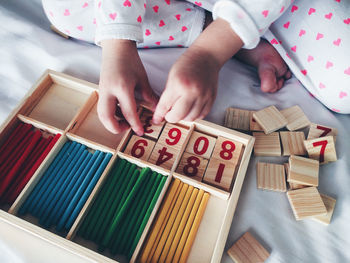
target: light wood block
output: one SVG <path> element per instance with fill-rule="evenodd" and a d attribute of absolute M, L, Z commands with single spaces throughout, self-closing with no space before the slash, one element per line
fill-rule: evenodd
<path fill-rule="evenodd" d="M 165 121 L 158 125 L 152 123 L 153 114 L 149 111 L 144 111 L 141 116 L 140 119 L 143 125 L 144 131 L 144 135 L 151 138 L 158 139 L 161 132 L 165 124 Z"/>
<path fill-rule="evenodd" d="M 255 112 L 256 111 L 251 111 L 250 114 L 250 131 L 264 131 L 263 129 L 256 121 L 253 117 L 253 115 Z"/>
<path fill-rule="evenodd" d="M 310 125 L 311 123 L 300 107 L 297 105 L 288 108 L 280 111 L 282 115 L 286 118 L 288 122 L 287 126 L 286 126 L 288 130 L 293 131 L 302 129 Z"/>
<path fill-rule="evenodd" d="M 254 113 L 253 112 L 253 117 L 263 129 L 266 134 L 268 134 L 280 129 L 286 126 L 288 123 L 287 119 L 281 114 L 275 106 L 270 106 L 268 107 L 263 109 Z"/>
<path fill-rule="evenodd" d="M 226 111 L 225 119 L 225 123 L 224 125 L 229 128 L 234 129 L 246 131 L 250 131 L 250 111 L 236 108 L 227 108 Z"/>
<path fill-rule="evenodd" d="M 311 123 L 307 139 L 309 140 L 312 139 L 328 136 L 332 136 L 334 137 L 334 141 L 336 141 L 336 137 L 338 133 L 338 129 L 327 126 Z"/>
<path fill-rule="evenodd" d="M 227 252 L 228 254 L 235 263 L 250 263 L 265 262 L 267 258 L 268 258 L 270 254 L 249 232 L 246 232 Z"/>
<path fill-rule="evenodd" d="M 333 136 L 327 136 L 325 137 L 317 138 L 309 140 L 305 140 L 304 143 L 305 147 L 310 158 L 317 160 L 322 164 L 325 163 L 332 162 L 337 160 L 337 158 Z"/>
<path fill-rule="evenodd" d="M 286 183 L 285 170 L 284 165 L 275 164 L 258 162 L 257 165 L 256 172 L 257 170 L 257 187 L 260 189 L 282 192 L 286 192 Z"/>
<path fill-rule="evenodd" d="M 316 187 L 309 187 L 290 191 L 287 192 L 287 196 L 293 211 L 296 220 L 301 220 L 303 219 L 321 215 L 327 215 L 327 210 Z"/>
<path fill-rule="evenodd" d="M 186 139 L 186 137 L 189 131 L 185 128 L 173 124 L 167 123 L 166 124 L 159 138 L 158 143 L 176 149 L 176 151 L 180 151 L 181 148 Z"/>
<path fill-rule="evenodd" d="M 242 152 L 243 144 L 237 141 L 236 141 L 222 137 L 223 136 L 218 136 L 212 155 L 212 159 L 213 158 L 220 160 L 224 162 L 229 162 L 235 165 L 238 164 L 240 157 Z"/>
<path fill-rule="evenodd" d="M 336 202 L 336 199 L 333 198 L 329 196 L 322 194 L 320 194 L 323 202 L 326 208 L 327 212 L 327 214 L 313 217 L 312 220 L 314 220 L 322 223 L 328 225 L 330 224 L 331 220 L 334 210 Z"/>
<path fill-rule="evenodd" d="M 309 186 L 305 186 L 300 184 L 289 182 L 288 181 L 289 187 L 289 189 L 292 190 L 304 188 Z M 284 163 L 285 170 L 287 177 L 287 182 L 289 179 L 289 163 Z"/>
<path fill-rule="evenodd" d="M 304 132 L 287 132 L 281 131 L 280 134 L 282 145 L 283 150 L 283 154 L 284 156 L 295 155 L 302 155 L 302 156 L 306 155 L 306 150 L 304 144 L 305 136 Z"/>
<path fill-rule="evenodd" d="M 254 155 L 259 156 L 281 156 L 281 148 L 279 134 L 278 132 L 274 132 L 270 134 L 265 134 L 262 132 L 253 132 L 253 136 L 255 137 L 254 151 Z"/>
<path fill-rule="evenodd" d="M 210 158 L 214 148 L 216 142 L 216 138 L 213 137 L 199 132 L 194 131 L 191 135 L 187 146 L 185 150 L 186 152 L 194 154 L 199 156 L 203 158 L 209 159 Z"/>
<path fill-rule="evenodd" d="M 160 144 L 162 143 L 157 143 L 154 148 L 148 160 L 151 163 L 169 170 L 171 170 L 173 164 L 179 152 L 176 148 L 170 147 L 166 145 Z"/>
<path fill-rule="evenodd" d="M 151 140 L 135 135 L 133 135 L 129 141 L 129 142 L 124 152 L 125 153 L 134 157 L 137 158 L 147 161 L 152 152 L 153 149 L 155 145 L 155 142 Z"/>
<path fill-rule="evenodd" d="M 318 186 L 319 176 L 319 162 L 315 160 L 307 158 L 292 155 L 289 159 L 289 167 L 288 182 L 311 186 Z"/>
<path fill-rule="evenodd" d="M 203 180 L 205 182 L 216 186 L 227 191 L 229 191 L 233 181 L 235 177 L 236 163 L 230 162 L 225 162 L 221 160 L 215 158 L 211 158 L 209 161 Z"/>
<path fill-rule="evenodd" d="M 202 181 L 208 162 L 208 160 L 195 155 L 191 154 L 185 152 L 182 157 L 178 166 L 176 170 L 179 173 L 200 181 Z"/>

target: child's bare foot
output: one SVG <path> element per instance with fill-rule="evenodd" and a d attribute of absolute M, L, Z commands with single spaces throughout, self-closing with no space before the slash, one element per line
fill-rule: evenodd
<path fill-rule="evenodd" d="M 259 76 L 261 83 L 261 90 L 264 92 L 268 92 L 272 93 L 277 91 L 282 88 L 285 80 L 291 78 L 291 73 L 283 60 L 276 50 L 265 40 L 261 39 L 260 43 L 256 48 L 249 50 L 245 49 L 241 49 L 235 56 L 237 58 L 245 63 L 246 63 L 257 68 Z"/>

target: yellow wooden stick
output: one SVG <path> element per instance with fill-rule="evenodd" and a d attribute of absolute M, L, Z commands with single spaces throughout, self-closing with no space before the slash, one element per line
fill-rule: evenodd
<path fill-rule="evenodd" d="M 176 250 L 174 257 L 173 262 L 178 262 L 181 256 L 181 254 L 188 236 L 190 232 L 192 224 L 194 220 L 197 213 L 198 208 L 201 202 L 204 192 L 203 190 L 200 190 L 196 198 L 195 202 L 193 206 L 189 217 L 186 223 L 186 225 L 181 237 L 180 241 Z"/>
<path fill-rule="evenodd" d="M 165 228 L 162 234 L 156 249 L 152 258 L 149 262 L 158 262 L 160 256 L 162 252 L 164 246 L 169 235 L 171 229 L 174 223 L 176 216 L 183 201 L 189 185 L 185 184 L 182 187 L 181 191 L 170 216 Z"/>
<path fill-rule="evenodd" d="M 199 227 L 206 208 L 210 195 L 207 193 L 205 193 L 202 200 L 199 208 L 189 234 L 179 261 L 180 263 L 184 263 L 186 262 L 188 257 L 191 250 L 192 245 L 194 241 Z"/>
<path fill-rule="evenodd" d="M 167 212 L 168 213 L 172 203 L 174 203 L 173 200 L 176 195 L 177 192 L 180 184 L 180 180 L 176 179 L 172 182 L 172 183 L 164 200 L 162 205 L 159 210 L 159 213 L 155 221 L 155 223 L 145 243 L 146 244 L 142 251 L 140 258 L 140 262 L 144 263 L 147 262 L 147 259 L 151 249 L 157 237 L 157 233 L 159 233 L 154 229 L 159 229 L 166 216 Z"/>
<path fill-rule="evenodd" d="M 191 196 L 184 213 L 179 226 L 176 233 L 170 248 L 169 252 L 165 261 L 165 262 L 169 263 L 174 261 L 172 261 L 173 258 L 180 239 L 182 235 L 183 231 L 185 227 L 190 214 L 192 210 L 193 206 L 198 194 L 199 190 L 195 188 L 192 193 Z"/>
<path fill-rule="evenodd" d="M 174 222 L 171 228 L 170 234 L 169 234 L 163 249 L 160 257 L 159 262 L 164 262 L 168 254 L 170 248 L 173 242 L 174 237 L 177 231 L 186 208 L 189 200 L 193 191 L 194 187 L 193 186 L 189 186 L 186 193 L 180 208 L 177 214 Z"/>

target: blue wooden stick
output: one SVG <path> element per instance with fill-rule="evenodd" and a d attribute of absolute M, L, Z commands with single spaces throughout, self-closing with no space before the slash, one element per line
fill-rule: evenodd
<path fill-rule="evenodd" d="M 113 154 L 107 153 L 104 158 L 101 164 L 90 182 L 87 187 L 73 211 L 68 220 L 65 226 L 66 230 L 69 230 L 73 224 L 76 218 L 80 212 L 86 201 L 90 195 L 97 182 L 102 174 L 105 168 L 110 160 Z"/>
<path fill-rule="evenodd" d="M 79 179 L 73 189 L 72 194 L 74 194 L 74 196 L 70 199 L 68 206 L 63 215 L 60 219 L 56 227 L 57 231 L 62 231 L 65 224 L 68 218 L 82 193 L 85 189 L 95 171 L 102 160 L 103 156 L 103 153 L 99 151 L 95 151 L 95 152 L 87 167 L 84 170 Z"/>

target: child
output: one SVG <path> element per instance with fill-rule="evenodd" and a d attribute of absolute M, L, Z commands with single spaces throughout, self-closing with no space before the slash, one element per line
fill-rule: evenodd
<path fill-rule="evenodd" d="M 270 0 L 217 0 L 197 1 L 165 0 L 131 0 L 73 1 L 57 0 L 55 1 L 43 1 L 44 8 L 51 22 L 61 31 L 79 39 L 94 42 L 102 47 L 102 63 L 100 81 L 100 96 L 98 106 L 99 117 L 108 130 L 115 133 L 121 132 L 130 126 L 139 135 L 143 134 L 142 124 L 137 116 L 134 89 L 138 89 L 144 100 L 153 105 L 154 111 L 153 122 L 158 123 L 165 119 L 170 122 L 176 122 L 182 119 L 190 121 L 208 114 L 215 99 L 219 72 L 224 63 L 238 52 L 237 57 L 249 64 L 257 67 L 261 83 L 261 89 L 265 92 L 275 92 L 283 86 L 284 80 L 290 78 L 291 74 L 280 55 L 265 41 L 260 41 L 260 36 L 264 34 L 273 22 L 277 20 L 273 26 L 276 36 L 267 31 L 266 37 L 277 49 L 293 71 L 303 83 L 322 103 L 336 111 L 346 113 L 350 112 L 349 94 L 350 82 L 350 67 L 344 69 L 345 78 L 340 83 L 323 93 L 315 88 L 315 79 L 326 76 L 316 70 L 301 68 L 305 63 L 300 56 L 295 33 L 299 28 L 297 22 L 304 21 L 296 16 L 299 10 L 299 15 L 311 19 L 307 11 L 310 4 L 318 8 L 309 9 L 324 16 L 321 1 L 295 1 L 289 8 L 290 0 Z M 137 47 L 166 47 L 179 45 L 189 47 L 186 51 L 175 63 L 170 71 L 165 89 L 159 100 L 150 88 L 145 70 L 137 52 Z M 338 57 L 340 62 L 349 63 L 350 60 L 342 56 L 350 54 L 345 48 L 346 42 L 350 41 L 349 34 L 344 34 L 341 39 L 342 43 L 338 46 L 343 54 Z M 118 120 L 115 116 L 116 103 L 119 103 L 127 123 Z M 279 26 L 282 22 L 288 28 L 293 25 L 293 33 L 284 34 Z M 335 4 L 349 6 L 339 1 L 325 5 L 333 8 Z M 210 14 L 203 9 L 212 10 L 214 21 L 211 23 Z M 345 11 L 333 23 L 341 21 Z M 320 82 L 320 90 L 325 91 L 324 83 Z M 335 73 L 331 72 L 327 77 L 329 81 Z M 327 62 L 327 69 L 334 65 Z M 333 14 L 340 9 L 334 9 Z"/>

